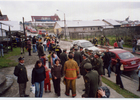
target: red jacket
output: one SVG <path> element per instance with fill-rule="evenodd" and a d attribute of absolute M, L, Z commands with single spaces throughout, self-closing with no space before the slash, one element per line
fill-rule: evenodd
<path fill-rule="evenodd" d="M 46 77 L 44 81 L 44 83 L 50 83 L 50 79 L 49 74 L 50 71 L 45 71 L 46 75 Z"/>
<path fill-rule="evenodd" d="M 50 43 L 50 41 L 47 42 L 47 47 L 49 47 Z"/>
<path fill-rule="evenodd" d="M 118 47 L 118 45 L 116 41 L 114 44 L 114 47 Z"/>

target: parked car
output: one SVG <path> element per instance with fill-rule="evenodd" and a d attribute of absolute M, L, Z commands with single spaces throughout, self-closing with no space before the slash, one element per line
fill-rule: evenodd
<path fill-rule="evenodd" d="M 39 29 L 38 32 L 38 34 L 42 35 L 44 38 L 46 36 L 47 32 L 45 29 Z"/>
<path fill-rule="evenodd" d="M 119 58 L 122 64 L 123 64 L 124 70 L 125 71 L 131 71 L 136 70 L 138 66 L 140 63 L 140 59 L 137 57 L 136 57 L 130 52 L 126 50 L 120 49 L 110 49 L 109 52 L 110 52 L 112 61 L 111 66 L 114 72 L 116 69 L 116 65 L 115 67 L 116 63 L 115 60 Z"/>
<path fill-rule="evenodd" d="M 77 44 L 78 47 L 81 47 L 79 46 L 83 47 L 83 49 L 93 50 L 94 54 L 95 53 L 100 51 L 100 49 L 96 47 L 90 42 L 86 40 L 76 40 L 72 42 L 72 46 L 73 44 Z"/>
<path fill-rule="evenodd" d="M 30 30 L 31 33 L 37 33 L 36 29 L 32 28 Z"/>

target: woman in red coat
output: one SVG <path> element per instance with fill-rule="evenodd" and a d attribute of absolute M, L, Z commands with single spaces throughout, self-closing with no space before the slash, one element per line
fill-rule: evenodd
<path fill-rule="evenodd" d="M 50 74 L 50 69 L 46 67 L 45 67 L 46 79 L 45 77 L 44 83 L 45 93 L 47 93 L 47 85 L 48 87 L 49 92 L 51 92 L 51 88 L 50 79 L 49 72 Z"/>
<path fill-rule="evenodd" d="M 118 48 L 117 40 L 116 42 L 115 40 L 114 47 L 114 48 Z"/>

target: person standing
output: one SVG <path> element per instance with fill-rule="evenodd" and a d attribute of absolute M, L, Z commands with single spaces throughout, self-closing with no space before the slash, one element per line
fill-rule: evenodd
<path fill-rule="evenodd" d="M 132 53 L 135 53 L 136 47 L 137 42 L 135 38 L 134 39 L 132 45 L 133 48 L 131 49 L 133 50 Z"/>
<path fill-rule="evenodd" d="M 108 72 L 108 77 L 110 77 L 111 71 L 110 67 L 111 63 L 111 56 L 109 50 L 109 48 L 107 48 L 104 56 L 105 62 L 104 60 L 105 64 L 103 64 L 107 66 L 104 68 L 107 68 Z M 104 74 L 105 74 L 105 73 L 104 72 Z"/>
<path fill-rule="evenodd" d="M 121 38 L 121 41 L 122 47 L 123 49 L 124 42 L 123 38 Z"/>
<path fill-rule="evenodd" d="M 63 53 L 60 54 L 60 58 L 61 62 L 60 62 L 62 66 L 62 70 L 61 71 L 63 77 L 64 71 L 64 65 L 67 60 L 67 53 L 66 55 L 67 50 L 65 49 L 64 48 Z"/>
<path fill-rule="evenodd" d="M 14 75 L 17 76 L 17 81 L 19 85 L 19 91 L 20 97 L 29 97 L 29 95 L 25 94 L 26 88 L 26 84 L 28 80 L 26 66 L 25 68 L 24 61 L 24 57 L 20 57 L 19 59 L 18 57 L 19 64 L 15 67 L 14 71 Z"/>
<path fill-rule="evenodd" d="M 137 90 L 138 91 L 140 91 L 140 64 L 138 67 L 138 72 L 139 82 L 139 86 Z"/>
<path fill-rule="evenodd" d="M 49 40 L 48 38 L 47 43 L 48 53 L 50 50 L 50 38 Z"/>
<path fill-rule="evenodd" d="M 52 52 L 50 51 L 49 50 L 49 55 L 47 56 L 48 60 L 48 65 L 51 70 L 51 61 L 52 57 L 51 59 Z"/>
<path fill-rule="evenodd" d="M 98 45 L 98 41 L 96 37 L 95 36 L 94 44 L 97 48 Z"/>
<path fill-rule="evenodd" d="M 43 49 L 42 42 L 41 42 L 38 47 L 38 52 L 39 60 L 40 58 L 44 53 Z"/>
<path fill-rule="evenodd" d="M 116 40 L 114 44 L 114 49 L 118 48 L 118 44 Z"/>
<path fill-rule="evenodd" d="M 102 86 L 102 77 L 101 77 L 103 74 L 103 60 L 99 57 L 102 56 L 98 53 L 97 52 L 95 56 L 96 60 L 96 65 L 93 66 L 93 69 L 97 71 L 99 75 L 99 86 Z"/>
<path fill-rule="evenodd" d="M 121 86 L 119 87 L 123 89 L 124 89 L 124 88 L 121 78 L 121 69 L 120 71 L 121 64 L 120 59 L 117 59 L 116 62 L 116 73 L 115 71 L 116 79 L 116 84 Z"/>
<path fill-rule="evenodd" d="M 0 43 L 0 58 L 1 56 L 4 57 L 3 49 L 3 45 L 4 44 Z"/>
<path fill-rule="evenodd" d="M 72 97 L 75 97 L 76 95 L 76 79 L 79 74 L 79 68 L 77 62 L 72 59 L 74 57 L 72 55 L 68 55 L 69 60 L 65 62 L 64 66 L 64 70 L 66 82 L 66 90 L 65 95 L 68 96 L 69 96 L 70 89 L 70 85 L 72 89 Z"/>
<path fill-rule="evenodd" d="M 33 48 L 33 53 L 36 53 L 37 50 L 36 45 L 36 40 L 35 35 L 32 40 Z"/>
<path fill-rule="evenodd" d="M 76 61 L 78 65 L 79 66 L 82 61 L 81 53 L 79 52 L 78 51 L 78 47 L 75 47 L 74 58 L 75 62 Z"/>
<path fill-rule="evenodd" d="M 38 60 L 35 65 L 35 66 L 32 71 L 32 77 L 31 81 L 32 79 L 31 83 L 34 84 L 35 84 L 35 97 L 42 97 L 43 95 L 44 81 L 46 77 L 45 68 L 42 64 L 43 63 L 39 60 Z"/>
<path fill-rule="evenodd" d="M 31 55 L 31 41 L 30 38 L 27 42 L 27 46 L 29 54 L 30 57 Z"/>
<path fill-rule="evenodd" d="M 59 59 L 55 59 L 55 63 L 51 70 L 52 78 L 53 82 L 54 90 L 58 97 L 60 97 L 60 86 L 61 76 L 61 72 L 62 66 L 59 62 Z"/>
<path fill-rule="evenodd" d="M 58 59 L 59 59 L 57 55 L 56 56 L 55 52 L 53 52 L 51 58 L 51 66 L 52 66 L 55 64 L 55 60 Z"/>
<path fill-rule="evenodd" d="M 99 75 L 97 71 L 93 70 L 92 69 L 92 65 L 90 63 L 86 63 L 84 66 L 84 67 L 86 70 L 87 74 L 85 76 L 85 93 L 81 96 L 84 98 L 94 98 L 98 89 L 99 79 Z"/>
<path fill-rule="evenodd" d="M 83 59 L 82 63 L 80 65 L 80 73 L 83 77 L 85 83 L 85 75 L 87 74 L 85 70 L 84 66 L 86 63 L 90 63 L 92 62 L 88 59 L 88 55 L 84 54 L 82 55 Z M 85 91 L 85 89 L 82 90 Z"/>
<path fill-rule="evenodd" d="M 21 54 L 25 53 L 24 52 L 24 50 L 25 44 L 22 38 L 20 42 Z"/>
<path fill-rule="evenodd" d="M 46 67 L 45 67 L 46 79 L 45 77 L 44 83 L 45 93 L 47 93 L 47 87 L 48 85 L 49 94 L 51 91 L 51 86 L 49 72 L 50 74 L 50 69 Z"/>
<path fill-rule="evenodd" d="M 83 47 L 80 47 L 80 48 L 81 60 L 82 60 L 81 63 L 83 61 L 83 57 L 82 56 L 84 53 Z"/>
<path fill-rule="evenodd" d="M 43 43 L 44 51 L 45 52 L 46 52 L 47 44 L 46 40 L 45 38 Z"/>
<path fill-rule="evenodd" d="M 55 49 L 55 51 L 58 57 L 60 58 L 60 54 L 62 53 L 62 50 L 61 50 L 59 45 L 57 45 Z"/>
<path fill-rule="evenodd" d="M 40 59 L 42 63 L 43 66 L 46 67 L 46 63 L 47 59 L 46 58 L 46 54 L 43 54 Z"/>
<path fill-rule="evenodd" d="M 118 45 L 119 48 L 123 49 L 121 40 L 119 40 Z"/>

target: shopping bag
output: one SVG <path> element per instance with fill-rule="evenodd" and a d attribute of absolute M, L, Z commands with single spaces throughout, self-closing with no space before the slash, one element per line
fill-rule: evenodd
<path fill-rule="evenodd" d="M 124 70 L 123 63 L 120 68 L 121 72 L 122 71 Z"/>
<path fill-rule="evenodd" d="M 30 93 L 31 91 L 34 95 L 35 93 L 35 85 L 31 85 L 33 86 L 30 86 Z"/>

